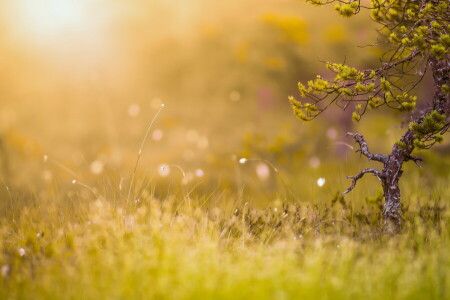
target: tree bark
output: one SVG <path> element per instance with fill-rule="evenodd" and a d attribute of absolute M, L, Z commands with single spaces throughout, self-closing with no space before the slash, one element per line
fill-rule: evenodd
<path fill-rule="evenodd" d="M 449 118 L 450 112 L 450 106 L 449 95 L 444 93 L 442 89 L 442 85 L 450 85 L 450 62 L 446 58 L 439 60 L 435 58 L 430 60 L 430 64 L 433 76 L 435 83 L 435 92 L 433 98 L 433 110 L 435 110 Z"/>
<path fill-rule="evenodd" d="M 381 179 L 385 200 L 383 213 L 386 231 L 395 233 L 399 231 L 402 225 L 401 198 L 399 180 L 402 174 L 402 169 L 403 163 L 409 160 L 416 160 L 410 155 L 414 149 L 414 133 L 409 129 L 400 140 L 408 147 L 404 149 L 394 145 L 390 154 L 385 162 L 381 175 Z M 445 60 L 440 60 L 433 58 L 429 61 L 435 84 L 435 90 L 432 101 L 432 110 L 435 110 L 449 118 L 450 110 L 450 104 L 449 97 L 441 90 L 444 84 L 450 84 L 450 64 Z M 416 118 L 415 122 L 422 123 L 425 113 Z"/>
<path fill-rule="evenodd" d="M 404 153 L 396 144 L 392 150 L 392 151 L 384 165 L 381 178 L 385 201 L 384 206 L 383 213 L 385 229 L 386 231 L 394 233 L 400 230 L 402 222 L 402 215 L 400 199 L 401 195 L 400 190 L 399 181 L 402 174 L 402 166 L 404 162 Z"/>

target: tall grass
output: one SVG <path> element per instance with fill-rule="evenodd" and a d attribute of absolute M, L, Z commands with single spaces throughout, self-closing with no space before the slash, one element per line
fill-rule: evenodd
<path fill-rule="evenodd" d="M 189 204 L 183 194 L 158 196 L 154 187 L 144 190 L 140 203 L 133 202 L 126 211 L 126 197 L 118 198 L 112 193 L 99 196 L 81 191 L 68 194 L 61 190 L 32 195 L 12 191 L 11 198 L 4 199 L 1 210 L 0 233 L 1 246 L 0 259 L 1 270 L 0 299 L 355 299 L 450 299 L 450 230 L 448 202 L 449 187 L 442 188 L 439 198 L 422 204 L 411 201 L 406 209 L 404 231 L 395 237 L 383 234 L 379 216 L 381 199 L 376 198 L 357 206 L 339 195 L 320 203 L 283 201 L 279 199 L 260 210 L 232 193 L 190 197 Z M 115 187 L 109 186 L 100 190 L 112 191 Z"/>

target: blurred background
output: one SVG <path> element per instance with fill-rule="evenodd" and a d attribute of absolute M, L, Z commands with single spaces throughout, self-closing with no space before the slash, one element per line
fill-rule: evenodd
<path fill-rule="evenodd" d="M 352 151 L 353 142 L 344 136 L 348 130 L 358 130 L 366 136 L 372 151 L 386 153 L 402 133 L 401 120 L 407 122 L 407 117 L 386 111 L 368 113 L 359 125 L 352 124 L 350 114 L 335 108 L 311 123 L 299 123 L 293 115 L 287 100 L 287 95 L 297 95 L 297 82 L 305 81 L 325 72 L 323 61 L 343 62 L 361 68 L 377 66 L 382 49 L 375 47 L 362 47 L 377 41 L 376 27 L 364 11 L 354 18 L 343 19 L 334 12 L 332 6 L 316 7 L 294 0 L 241 0 L 237 1 L 181 0 L 118 1 L 114 0 L 5 0 L 0 2 L 0 150 L 1 172 L 4 183 L 11 187 L 37 193 L 43 190 L 81 190 L 70 183 L 74 178 L 98 190 L 109 186 L 121 192 L 130 182 L 138 151 L 150 122 L 162 105 L 166 105 L 149 132 L 136 173 L 137 190 L 144 190 L 150 183 L 156 194 L 180 189 L 206 195 L 228 191 L 253 198 L 274 200 L 282 194 L 289 199 L 312 201 L 321 198 L 330 198 L 349 184 L 345 176 L 355 174 L 360 168 L 372 165 Z M 413 165 L 406 167 L 416 192 L 420 184 L 435 185 L 429 175 L 448 178 L 448 152 L 445 144 L 424 155 L 426 168 L 420 170 Z M 369 179 L 349 197 L 363 197 L 379 194 L 380 188 L 374 178 Z M 428 78 L 416 93 L 425 100 L 433 91 Z M 242 165 L 240 158 L 248 158 Z"/>

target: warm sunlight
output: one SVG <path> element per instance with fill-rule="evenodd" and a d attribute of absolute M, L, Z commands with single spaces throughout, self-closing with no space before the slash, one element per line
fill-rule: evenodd
<path fill-rule="evenodd" d="M 17 0 L 0 4 L 0 19 L 4 25 L 3 29 L 5 34 L 2 40 L 13 56 L 29 57 L 35 63 L 41 64 L 47 68 L 46 78 L 48 79 L 51 73 L 49 67 L 54 66 L 62 73 L 54 76 L 60 78 L 62 74 L 66 76 L 82 76 L 76 73 L 84 68 L 97 68 L 101 63 L 108 64 L 119 51 L 117 47 L 113 46 L 115 33 L 107 30 L 114 12 L 113 5 L 106 5 L 98 0 Z"/>
<path fill-rule="evenodd" d="M 87 15 L 87 7 L 86 2 L 73 0 L 20 0 L 15 3 L 13 9 L 19 21 L 19 25 L 27 32 L 33 35 L 37 35 L 41 37 L 61 34 L 67 31 L 78 31 L 85 28 L 88 20 Z"/>
<path fill-rule="evenodd" d="M 261 300 L 314 299 L 359 300 L 450 299 L 450 9 L 449 0 L 0 0 L 0 299 L 111 299 L 142 300 L 234 299 Z"/>

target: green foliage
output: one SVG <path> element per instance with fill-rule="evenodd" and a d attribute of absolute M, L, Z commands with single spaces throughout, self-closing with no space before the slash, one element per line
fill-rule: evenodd
<path fill-rule="evenodd" d="M 335 9 L 338 13 L 344 17 L 350 17 L 357 13 L 359 9 L 359 5 L 358 2 L 354 1 L 353 1 L 349 3 L 340 4 L 336 4 L 335 7 Z"/>
<path fill-rule="evenodd" d="M 320 112 L 318 108 L 313 104 L 307 103 L 303 104 L 299 101 L 290 96 L 289 99 L 290 102 L 295 115 L 301 120 L 304 121 L 309 121 L 317 116 Z"/>
<path fill-rule="evenodd" d="M 439 58 L 443 58 L 444 54 L 446 54 L 446 48 L 442 45 L 438 44 L 436 45 L 432 45 L 431 48 L 431 53 L 435 56 Z"/>
<path fill-rule="evenodd" d="M 400 90 L 396 87 L 385 77 L 379 77 L 375 70 L 360 71 L 353 67 L 341 64 L 331 63 L 327 63 L 325 67 L 337 75 L 332 81 L 328 81 L 319 76 L 314 80 L 307 81 L 307 87 L 301 83 L 297 83 L 301 97 L 312 99 L 315 103 L 306 103 L 302 105 L 299 101 L 293 104 L 293 96 L 288 97 L 296 114 L 301 120 L 306 121 L 310 120 L 317 116 L 323 109 L 318 106 L 319 102 L 322 102 L 327 95 L 337 95 L 331 102 L 335 102 L 338 97 L 347 101 L 360 101 L 367 102 L 363 108 L 360 103 L 358 107 L 359 112 L 352 115 L 352 119 L 356 121 L 360 120 L 365 111 L 365 107 L 372 108 L 377 108 L 383 105 L 402 111 L 413 111 L 416 106 L 417 97 L 409 94 Z M 307 107 L 314 107 L 314 112 L 307 111 Z M 383 98 L 375 96 L 382 94 Z"/>
<path fill-rule="evenodd" d="M 426 115 L 421 123 L 413 122 L 409 124 L 409 129 L 414 132 L 415 137 L 414 144 L 416 148 L 423 149 L 427 149 L 436 142 L 442 142 L 442 137 L 439 133 L 445 125 L 446 121 L 445 115 L 441 114 L 434 110 L 432 112 Z"/>
<path fill-rule="evenodd" d="M 443 93 L 448 95 L 449 93 L 450 95 L 450 87 L 448 85 L 444 84 L 443 86 L 442 84 L 442 91 Z"/>
<path fill-rule="evenodd" d="M 322 5 L 324 1 L 322 0 L 307 0 L 305 1 L 314 5 Z"/>
<path fill-rule="evenodd" d="M 448 19 L 446 15 L 448 11 L 448 5 L 447 1 L 442 1 L 436 5 L 429 3 L 422 6 L 415 2 L 407 1 L 384 1 L 376 0 L 372 2 L 372 8 L 371 15 L 377 21 L 386 24 L 395 26 L 390 26 L 389 42 L 400 51 L 404 51 L 408 53 L 415 51 L 419 51 L 422 55 L 426 55 L 430 53 L 436 57 L 441 58 L 448 53 L 449 41 L 448 32 Z"/>
<path fill-rule="evenodd" d="M 306 87 L 303 83 L 298 84 L 301 98 L 308 98 L 308 103 L 302 104 L 296 100 L 296 105 L 292 105 L 296 116 L 305 121 L 311 120 L 332 104 L 337 104 L 341 107 L 355 107 L 351 120 L 359 122 L 368 109 L 375 109 L 383 106 L 405 112 L 411 112 L 415 110 L 417 103 L 417 97 L 410 94 L 421 80 L 425 70 L 418 72 L 408 66 L 413 65 L 418 65 L 421 60 L 434 59 L 444 60 L 448 58 L 450 41 L 448 11 L 449 7 L 448 1 L 432 2 L 420 2 L 401 0 L 371 0 L 370 13 L 373 20 L 383 25 L 381 36 L 389 46 L 384 53 L 381 66 L 376 69 L 359 70 L 346 64 L 332 63 L 326 62 L 326 68 L 336 74 L 333 79 L 325 79 L 319 76 L 314 80 L 308 81 Z M 416 147 L 422 149 L 442 140 L 442 136 L 437 133 L 444 127 L 445 117 L 434 111 L 422 120 L 409 126 L 416 136 L 414 143 Z M 340 1 L 335 7 L 339 14 L 345 17 L 349 17 L 359 12 L 361 5 L 361 1 Z M 444 84 L 441 88 L 445 95 L 449 93 L 449 86 Z M 315 107 L 313 113 L 307 111 L 309 106 Z M 406 75 L 418 78 L 414 80 L 408 80 Z M 314 1 L 314 4 L 326 4 L 326 2 Z"/>
<path fill-rule="evenodd" d="M 397 141 L 396 144 L 399 148 L 403 150 L 407 150 L 408 147 L 405 142 L 401 141 Z"/>
<path fill-rule="evenodd" d="M 360 121 L 361 117 L 362 116 L 357 113 L 357 112 L 353 112 L 352 115 L 352 120 L 356 122 Z"/>

